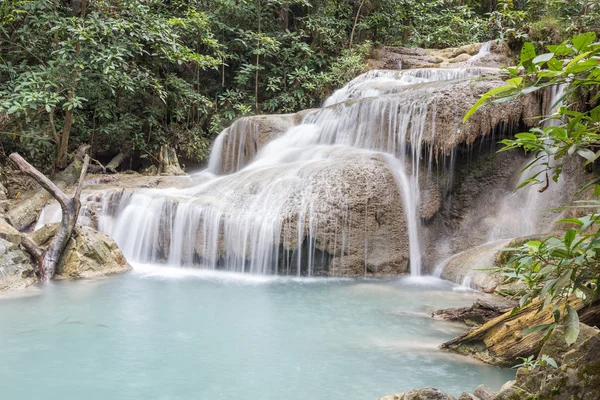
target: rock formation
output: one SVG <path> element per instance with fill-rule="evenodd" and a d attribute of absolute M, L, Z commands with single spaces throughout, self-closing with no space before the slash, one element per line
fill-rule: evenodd
<path fill-rule="evenodd" d="M 73 235 L 67 244 L 63 254 L 57 266 L 56 279 L 69 279 L 94 278 L 127 272 L 131 267 L 114 241 L 106 235 L 86 226 L 77 226 Z M 53 237 L 59 224 L 48 224 L 33 234 L 33 238 L 42 248 Z"/>

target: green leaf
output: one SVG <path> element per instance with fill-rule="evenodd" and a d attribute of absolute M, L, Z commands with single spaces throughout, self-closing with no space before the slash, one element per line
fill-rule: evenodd
<path fill-rule="evenodd" d="M 540 331 L 549 329 L 553 328 L 556 324 L 554 323 L 550 323 L 552 324 L 544 324 L 535 326 L 524 330 L 519 333 L 519 336 L 523 336 Z"/>
<path fill-rule="evenodd" d="M 523 79 L 522 77 L 518 77 L 507 80 L 506 83 L 516 88 L 517 87 L 522 83 Z"/>
<path fill-rule="evenodd" d="M 514 90 L 514 86 L 508 85 L 502 85 L 504 86 L 497 87 L 490 90 L 481 97 L 471 108 L 464 117 L 463 122 L 464 123 L 489 99 L 498 94 L 503 93 Z"/>
<path fill-rule="evenodd" d="M 588 32 L 573 37 L 572 40 L 573 45 L 578 52 L 580 52 L 586 48 L 592 43 L 593 43 L 597 35 L 593 32 Z"/>
<path fill-rule="evenodd" d="M 571 46 L 568 41 L 566 41 L 561 44 L 557 46 L 555 45 L 548 46 L 547 48 L 557 56 L 565 56 L 569 55 L 574 52 Z"/>
<path fill-rule="evenodd" d="M 577 312 L 570 306 L 566 305 L 567 315 L 564 321 L 565 327 L 565 340 L 568 345 L 572 345 L 576 341 L 580 331 L 579 320 Z"/>
<path fill-rule="evenodd" d="M 531 62 L 535 57 L 536 59 L 536 54 L 534 45 L 532 43 L 526 42 L 523 46 L 521 50 L 520 61 L 522 63 Z"/>
<path fill-rule="evenodd" d="M 556 362 L 553 358 L 549 356 L 544 354 L 541 358 L 541 361 L 546 363 L 551 366 L 555 368 L 558 368 L 558 366 Z"/>
<path fill-rule="evenodd" d="M 592 162 L 596 160 L 596 155 L 592 150 L 585 148 L 579 148 L 577 151 L 578 154 L 589 161 Z"/>
<path fill-rule="evenodd" d="M 535 64 L 539 64 L 547 62 L 553 59 L 554 57 L 554 53 L 545 53 L 534 58 L 532 62 Z"/>
<path fill-rule="evenodd" d="M 572 218 L 568 218 L 560 220 L 559 219 L 558 223 L 570 223 L 579 225 L 583 225 L 584 223 L 584 222 L 578 219 Z"/>

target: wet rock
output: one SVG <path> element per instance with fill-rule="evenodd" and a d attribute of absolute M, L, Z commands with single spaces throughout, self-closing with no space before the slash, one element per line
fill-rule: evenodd
<path fill-rule="evenodd" d="M 499 277 L 488 269 L 497 267 L 496 263 L 496 259 L 498 251 L 504 248 L 509 244 L 510 240 L 499 240 L 493 242 L 480 245 L 455 255 L 443 264 L 441 275 L 443 279 L 449 280 L 458 284 L 467 284 L 472 288 L 479 290 L 486 293 L 493 293 L 499 283 Z"/>
<path fill-rule="evenodd" d="M 212 152 L 210 169 L 214 172 L 223 174 L 234 172 L 242 168 L 253 159 L 257 152 L 269 142 L 285 133 L 288 129 L 302 122 L 303 117 L 313 110 L 304 110 L 294 114 L 263 115 L 244 117 L 238 119 L 221 133 L 215 142 Z"/>
<path fill-rule="evenodd" d="M 424 388 L 426 389 L 411 390 L 407 392 L 400 393 L 384 396 L 378 400 L 455 400 L 457 399 L 453 396 L 440 391 L 434 388 Z"/>
<path fill-rule="evenodd" d="M 59 261 L 56 272 L 56 279 L 94 278 L 127 272 L 131 267 L 114 241 L 109 237 L 87 226 L 77 226 Z M 33 241 L 44 247 L 55 234 L 58 224 L 49 224 L 32 234 Z"/>
<path fill-rule="evenodd" d="M 477 326 L 497 317 L 519 304 L 516 302 L 506 302 L 502 304 L 493 304 L 493 303 L 478 299 L 472 306 L 467 307 L 443 309 L 432 313 L 432 317 L 439 318 L 450 321 L 462 322 L 469 326 Z"/>
<path fill-rule="evenodd" d="M 301 243 L 309 243 L 317 250 L 326 254 L 326 266 L 320 266 L 321 274 L 332 276 L 393 276 L 405 273 L 408 268 L 409 245 L 402 199 L 392 171 L 381 155 L 346 150 L 326 162 L 312 163 L 297 174 L 292 166 L 275 166 L 269 169 L 243 170 L 242 176 L 230 175 L 224 177 L 214 185 L 202 189 L 211 195 L 198 196 L 196 203 L 206 210 L 213 208 L 219 209 L 222 226 L 227 221 L 241 221 L 235 225 L 219 228 L 219 238 L 206 233 L 216 231 L 209 213 L 198 217 L 200 221 L 197 229 L 195 249 L 197 256 L 214 263 L 227 252 L 227 257 L 245 257 L 248 261 L 258 257 L 255 246 L 249 245 L 254 236 L 239 240 L 254 229 L 262 229 L 252 221 L 260 213 L 265 214 L 263 199 L 274 190 L 284 197 L 269 209 L 268 217 L 283 222 L 276 243 L 287 258 L 281 261 L 280 272 L 295 273 L 295 255 Z M 160 224 L 165 235 L 170 235 L 170 220 L 168 216 Z M 159 239 L 158 243 L 164 243 L 162 253 L 167 254 L 169 237 Z M 239 237 L 232 234 L 227 240 L 223 234 L 240 228 Z M 236 187 L 236 196 L 227 196 L 231 187 Z M 282 186 L 273 187 L 273 182 L 281 182 Z"/>
<path fill-rule="evenodd" d="M 21 289 L 33 284 L 36 280 L 33 265 L 29 256 L 23 251 L 19 247 L 16 243 L 0 238 L 0 292 L 3 291 Z"/>

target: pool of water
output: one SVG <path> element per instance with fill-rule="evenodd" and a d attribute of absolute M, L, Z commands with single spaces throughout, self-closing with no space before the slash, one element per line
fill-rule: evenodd
<path fill-rule="evenodd" d="M 278 278 L 241 275 L 157 266 L 138 265 L 133 273 L 96 281 L 54 282 L 20 294 L 0 297 L 0 388 L 3 399 L 88 400 L 124 399 L 291 400 L 367 400 L 412 388 L 435 387 L 455 395 L 484 383 L 495 389 L 514 376 L 514 371 L 483 365 L 466 358 L 439 351 L 437 345 L 463 331 L 463 327 L 429 318 L 425 313 L 439 308 L 466 305 L 476 298 L 475 294 L 456 290 L 450 283 L 432 278 L 404 278 L 385 281 L 340 279 Z"/>

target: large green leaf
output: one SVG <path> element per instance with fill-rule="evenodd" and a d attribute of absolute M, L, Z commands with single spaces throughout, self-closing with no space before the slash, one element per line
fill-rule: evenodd
<path fill-rule="evenodd" d="M 566 317 L 564 321 L 565 329 L 565 340 L 569 346 L 576 342 L 580 329 L 579 322 L 579 318 L 577 312 L 571 306 L 567 305 L 566 307 L 567 313 Z"/>
<path fill-rule="evenodd" d="M 597 35 L 593 32 L 588 32 L 573 37 L 572 40 L 573 45 L 575 49 L 579 52 L 580 52 L 585 49 L 591 44 L 593 43 Z"/>
<path fill-rule="evenodd" d="M 521 63 L 531 62 L 532 60 L 536 58 L 536 53 L 535 48 L 532 43 L 526 42 L 521 49 L 520 60 Z"/>

